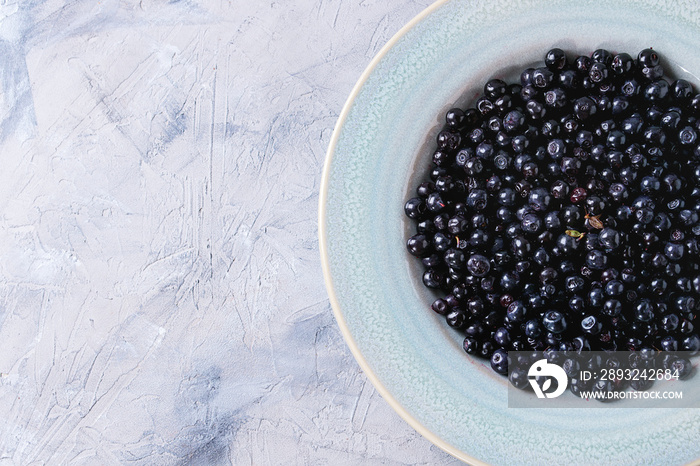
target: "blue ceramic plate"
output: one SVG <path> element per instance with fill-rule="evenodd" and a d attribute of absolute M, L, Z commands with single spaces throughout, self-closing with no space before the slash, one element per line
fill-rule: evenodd
<path fill-rule="evenodd" d="M 320 241 L 326 286 L 342 333 L 364 371 L 386 400 L 415 429 L 445 451 L 471 464 L 685 464 L 700 459 L 700 411 L 661 409 L 508 409 L 506 381 L 461 350 L 462 338 L 428 309 L 432 299 L 421 285 L 415 261 L 410 261 L 403 244 L 409 227 L 403 217 L 403 203 L 428 163 L 425 156 L 431 149 L 445 111 L 455 105 L 465 106 L 479 93 L 484 82 L 491 77 L 514 78 L 517 71 L 542 60 L 545 52 L 555 46 L 582 55 L 600 47 L 634 54 L 650 45 L 660 52 L 667 70 L 700 84 L 700 4 L 695 2 L 645 1 L 594 2 L 590 1 L 457 0 L 437 2 L 401 30 L 369 65 L 347 101 L 333 135 L 323 173 L 320 204 Z M 700 377 L 694 377 L 685 387 L 700 386 Z"/>

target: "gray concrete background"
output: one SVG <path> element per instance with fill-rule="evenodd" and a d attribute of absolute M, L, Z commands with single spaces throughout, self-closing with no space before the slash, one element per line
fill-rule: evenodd
<path fill-rule="evenodd" d="M 339 334 L 322 280 L 317 237 L 317 204 L 321 171 L 332 128 L 352 87 L 370 60 L 390 37 L 431 2 L 427 0 L 228 1 L 5 1 L 0 6 L 0 290 L 0 464 L 451 464 L 457 462 L 422 438 L 387 406 L 362 373 Z"/>

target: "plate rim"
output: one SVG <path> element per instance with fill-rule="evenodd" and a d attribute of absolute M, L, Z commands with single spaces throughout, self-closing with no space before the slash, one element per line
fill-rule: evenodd
<path fill-rule="evenodd" d="M 464 462 L 476 466 L 489 464 L 469 455 L 442 439 L 423 425 L 404 408 L 381 382 L 364 357 L 356 343 L 348 327 L 338 299 L 336 295 L 330 270 L 326 224 L 327 218 L 326 214 L 331 166 L 340 134 L 352 107 L 359 93 L 379 63 L 398 42 L 402 38 L 419 23 L 450 0 L 435 0 L 432 4 L 421 11 L 395 33 L 371 60 L 354 85 L 342 108 L 341 112 L 335 124 L 325 156 L 320 186 L 318 213 L 318 234 L 322 271 L 325 285 L 334 315 L 344 339 L 361 369 L 381 396 L 398 415 L 423 437 L 448 454 Z"/>

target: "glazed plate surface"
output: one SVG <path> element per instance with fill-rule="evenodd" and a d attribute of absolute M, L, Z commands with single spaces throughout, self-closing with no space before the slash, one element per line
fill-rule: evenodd
<path fill-rule="evenodd" d="M 700 457 L 700 411 L 696 409 L 508 409 L 506 380 L 463 352 L 459 333 L 447 327 L 442 317 L 428 311 L 433 298 L 420 282 L 418 265 L 407 255 L 404 244 L 409 227 L 403 216 L 403 204 L 424 172 L 446 109 L 471 103 L 490 77 L 515 79 L 523 68 L 542 61 L 545 51 L 556 46 L 571 54 L 588 54 L 599 47 L 634 55 L 647 46 L 659 51 L 666 69 L 700 87 L 700 4 L 695 2 L 645 1 L 594 2 L 590 1 L 454 0 L 437 2 L 401 30 L 372 61 L 350 96 L 334 132 L 324 168 L 319 213 L 320 245 L 326 283 L 336 317 L 345 339 L 368 377 L 397 412 L 425 437 L 454 456 L 472 464 L 694 464 Z M 684 391 L 700 392 L 700 376 L 684 382 Z"/>

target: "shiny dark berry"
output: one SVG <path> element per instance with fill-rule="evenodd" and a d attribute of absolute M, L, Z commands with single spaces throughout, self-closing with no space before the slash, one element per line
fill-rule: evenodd
<path fill-rule="evenodd" d="M 507 88 L 507 84 L 503 81 L 499 79 L 491 79 L 485 84 L 484 89 L 484 94 L 489 98 L 493 99 L 497 98 L 506 94 Z"/>
<path fill-rule="evenodd" d="M 659 65 L 660 60 L 657 52 L 652 49 L 648 48 L 639 52 L 637 57 L 637 61 L 641 66 L 646 67 L 653 67 Z"/>
<path fill-rule="evenodd" d="M 447 126 L 454 129 L 461 129 L 465 127 L 467 123 L 467 118 L 463 110 L 457 108 L 453 108 L 447 111 L 445 118 Z"/>
<path fill-rule="evenodd" d="M 656 102 L 665 99 L 669 92 L 670 87 L 667 81 L 663 79 L 659 79 L 652 82 L 645 87 L 644 91 L 644 95 L 647 100 L 651 102 Z"/>
<path fill-rule="evenodd" d="M 551 332 L 556 333 L 560 333 L 566 330 L 567 325 L 566 320 L 564 316 L 560 311 L 550 310 L 545 313 L 542 320 L 542 324 L 544 328 Z"/>
<path fill-rule="evenodd" d="M 408 217 L 414 219 L 419 219 L 425 214 L 427 209 L 426 204 L 423 199 L 419 198 L 412 198 L 407 201 L 404 207 L 405 212 Z"/>
<path fill-rule="evenodd" d="M 479 353 L 480 345 L 477 339 L 470 337 L 466 337 L 463 343 L 463 347 L 464 351 L 468 354 L 475 354 Z"/>
<path fill-rule="evenodd" d="M 407 242 L 407 248 L 410 254 L 418 257 L 422 257 L 430 252 L 430 243 L 427 237 L 421 233 L 410 238 Z"/>
<path fill-rule="evenodd" d="M 574 114 L 579 121 L 584 121 L 596 114 L 597 108 L 595 102 L 591 98 L 587 97 L 581 97 L 574 102 L 574 106 L 573 108 Z"/>
<path fill-rule="evenodd" d="M 591 66 L 589 72 L 589 77 L 592 82 L 598 84 L 605 82 L 608 78 L 610 73 L 605 63 L 601 62 L 594 62 Z"/>
<path fill-rule="evenodd" d="M 507 352 L 502 349 L 497 349 L 492 353 L 491 358 L 491 366 L 494 371 L 500 374 L 504 375 L 508 373 L 508 359 Z"/>
<path fill-rule="evenodd" d="M 620 76 L 624 76 L 629 74 L 633 70 L 634 64 L 634 60 L 629 54 L 625 53 L 621 53 L 613 57 L 610 67 L 615 75 Z"/>
<path fill-rule="evenodd" d="M 485 256 L 477 254 L 473 254 L 467 261 L 467 270 L 473 275 L 477 277 L 483 277 L 487 275 L 490 270 L 490 262 Z"/>
<path fill-rule="evenodd" d="M 554 73 L 550 70 L 546 68 L 536 68 L 532 73 L 532 84 L 537 88 L 547 88 L 552 82 L 554 78 Z"/>

